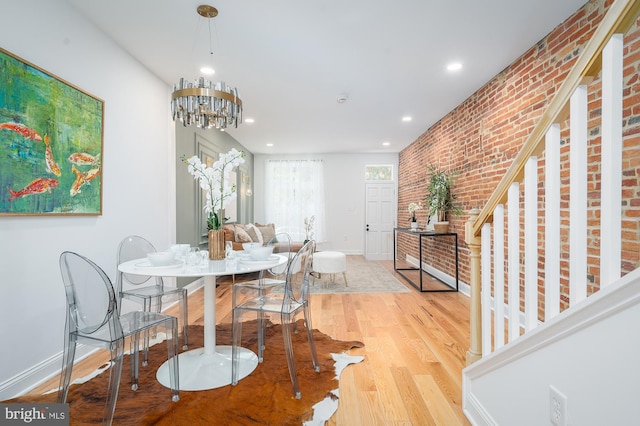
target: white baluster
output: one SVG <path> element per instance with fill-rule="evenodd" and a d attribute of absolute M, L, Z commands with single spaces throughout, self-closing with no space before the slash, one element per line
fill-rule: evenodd
<path fill-rule="evenodd" d="M 601 203 L 601 222 L 600 283 L 602 288 L 616 281 L 621 275 L 621 218 L 622 146 L 622 102 L 623 70 L 623 36 L 619 34 L 614 34 L 603 50 L 602 61 L 602 112 Z"/>
<path fill-rule="evenodd" d="M 570 100 L 570 234 L 570 302 L 572 306 L 586 298 L 587 266 L 587 172 L 587 148 L 588 144 L 587 135 L 588 116 L 587 105 L 587 86 L 579 85 Z"/>
<path fill-rule="evenodd" d="M 481 235 L 481 279 L 482 321 L 482 355 L 486 356 L 492 352 L 491 314 L 492 310 L 491 299 L 491 224 L 485 223 L 482 228 Z"/>
<path fill-rule="evenodd" d="M 538 205 L 537 201 L 538 183 L 537 156 L 531 156 L 525 164 L 525 189 L 524 200 L 525 204 L 524 209 L 525 222 L 524 227 L 524 244 L 525 276 L 524 280 L 525 290 L 525 327 L 527 331 L 534 329 L 538 323 L 538 254 L 538 237 L 537 233 L 538 223 Z"/>
<path fill-rule="evenodd" d="M 504 288 L 505 284 L 504 273 L 504 265 L 505 261 L 504 250 L 504 204 L 498 204 L 494 212 L 494 237 L 493 241 L 494 255 L 494 301 L 495 305 L 494 314 L 494 338 L 496 350 L 504 345 L 505 316 L 504 313 Z"/>
<path fill-rule="evenodd" d="M 509 327 L 509 342 L 515 340 L 520 334 L 520 320 L 519 316 L 520 312 L 520 270 L 519 259 L 520 253 L 519 228 L 520 212 L 519 208 L 520 196 L 519 182 L 515 182 L 510 185 L 508 192 L 508 277 Z"/>
<path fill-rule="evenodd" d="M 560 308 L 560 128 L 559 124 L 553 124 L 546 133 L 545 142 L 545 255 L 545 320 L 547 321 L 559 314 Z"/>

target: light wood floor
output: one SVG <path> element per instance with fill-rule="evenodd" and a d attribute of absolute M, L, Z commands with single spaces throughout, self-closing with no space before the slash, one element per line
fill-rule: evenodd
<path fill-rule="evenodd" d="M 397 274 L 398 281 L 407 285 L 411 293 L 399 293 L 313 295 L 311 302 L 314 327 L 338 340 L 357 340 L 364 343 L 365 347 L 349 351 L 351 355 L 364 355 L 365 361 L 344 369 L 340 380 L 339 409 L 327 424 L 332 425 L 469 425 L 461 410 L 462 393 L 461 372 L 465 365 L 465 356 L 469 343 L 469 298 L 459 293 L 420 293 Z M 217 292 L 217 321 L 230 320 L 231 294 L 229 285 L 221 285 Z M 189 297 L 189 321 L 194 324 L 203 324 L 203 292 L 201 288 Z M 92 357 L 74 366 L 74 377 L 84 376 L 106 361 L 106 357 Z M 57 378 L 33 390 L 38 394 L 57 386 Z M 388 270 L 393 270 L 393 261 L 381 262 Z"/>

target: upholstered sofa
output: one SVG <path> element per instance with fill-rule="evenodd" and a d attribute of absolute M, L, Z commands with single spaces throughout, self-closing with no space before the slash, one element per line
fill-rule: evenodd
<path fill-rule="evenodd" d="M 249 242 L 258 242 L 262 244 L 266 244 L 270 240 L 276 235 L 276 229 L 274 224 L 272 223 L 264 225 L 257 223 L 252 224 L 226 224 L 223 226 L 225 241 L 232 241 L 234 250 L 243 250 L 242 244 Z M 297 252 L 303 245 L 303 241 L 298 242 L 292 242 L 291 252 Z"/>

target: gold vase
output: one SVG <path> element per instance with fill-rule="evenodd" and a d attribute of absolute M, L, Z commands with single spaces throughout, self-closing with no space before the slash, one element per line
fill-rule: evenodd
<path fill-rule="evenodd" d="M 449 222 L 447 221 L 445 222 L 435 222 L 434 225 L 434 229 L 435 233 L 442 234 L 448 233 L 449 229 Z"/>
<path fill-rule="evenodd" d="M 208 241 L 209 259 L 214 260 L 221 260 L 225 258 L 225 252 L 224 231 L 221 229 L 217 230 L 209 230 L 208 235 Z"/>

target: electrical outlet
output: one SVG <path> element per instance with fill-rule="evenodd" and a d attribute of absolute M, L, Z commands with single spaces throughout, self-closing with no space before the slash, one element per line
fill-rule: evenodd
<path fill-rule="evenodd" d="M 567 397 L 558 390 L 554 386 L 550 385 L 550 419 L 552 424 L 556 426 L 567 426 Z"/>

